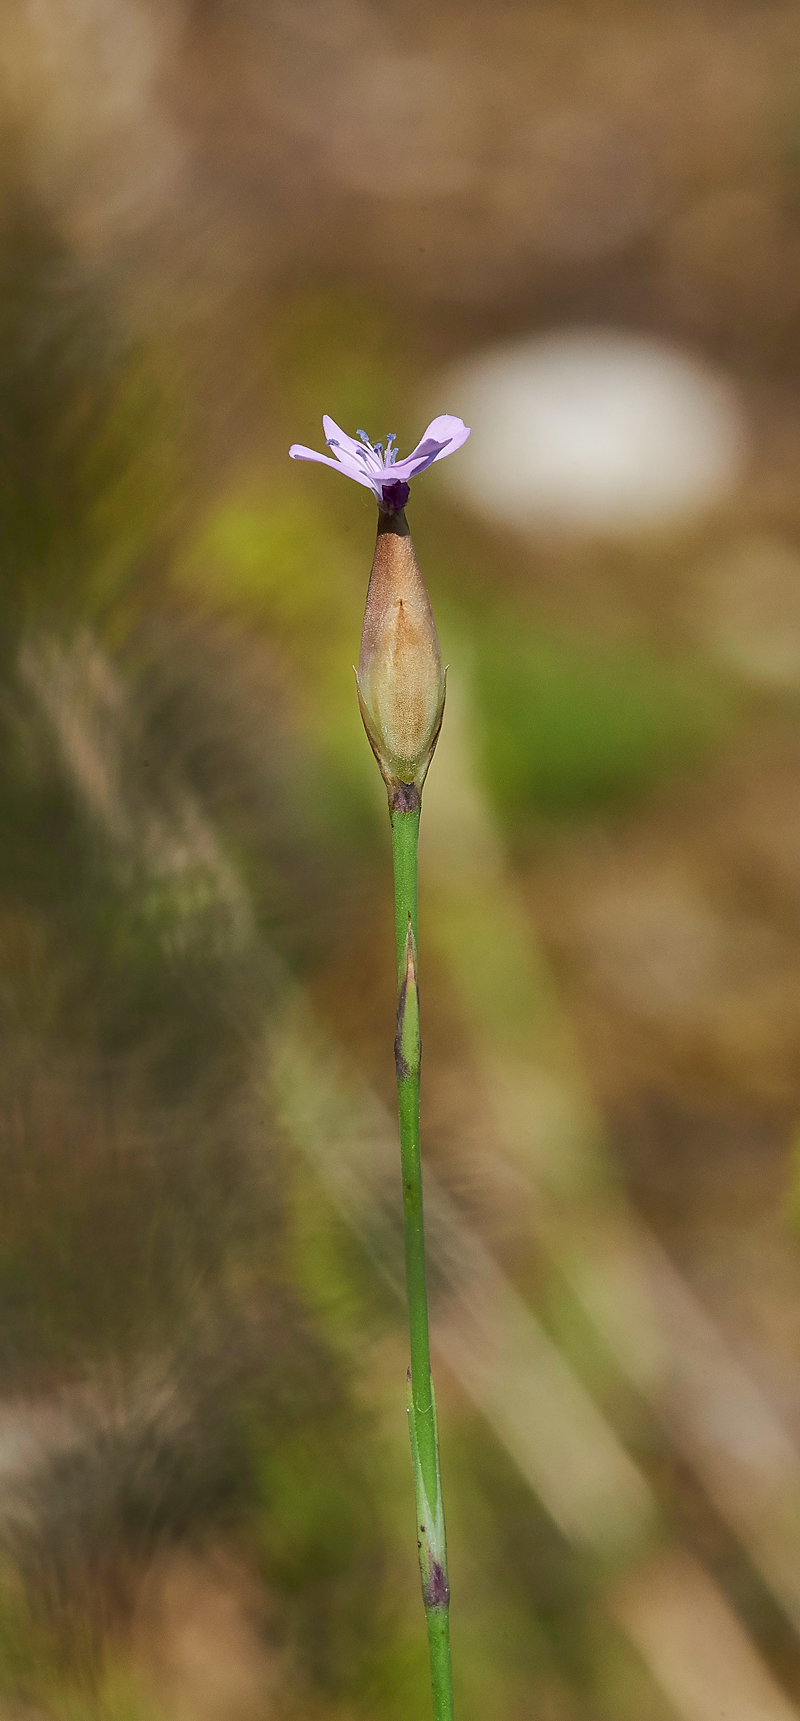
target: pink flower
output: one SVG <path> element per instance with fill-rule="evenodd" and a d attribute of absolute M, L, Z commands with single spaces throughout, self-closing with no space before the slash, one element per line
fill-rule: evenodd
<path fill-rule="evenodd" d="M 433 420 L 415 450 L 402 460 L 398 459 L 394 433 L 387 438 L 385 449 L 381 443 L 373 445 L 362 430 L 358 431 L 359 442 L 347 435 L 325 414 L 323 424 L 327 446 L 333 451 L 334 458 L 295 443 L 289 450 L 290 458 L 315 461 L 326 464 L 372 490 L 381 509 L 390 513 L 401 512 L 408 500 L 410 480 L 436 461 L 457 450 L 471 434 L 458 416 L 442 415 Z"/>

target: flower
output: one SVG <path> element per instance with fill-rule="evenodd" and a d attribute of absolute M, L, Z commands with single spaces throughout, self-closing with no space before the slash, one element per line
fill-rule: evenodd
<path fill-rule="evenodd" d="M 292 445 L 289 452 L 291 458 L 320 462 L 338 470 L 374 492 L 379 508 L 386 512 L 398 513 L 405 507 L 409 493 L 409 481 L 436 461 L 457 450 L 471 434 L 460 418 L 444 414 L 432 421 L 420 442 L 410 455 L 398 460 L 394 433 L 387 437 L 385 446 L 381 443 L 372 444 L 362 429 L 357 432 L 359 442 L 344 433 L 327 414 L 322 417 L 327 447 L 333 450 L 334 458 L 297 444 Z"/>
<path fill-rule="evenodd" d="M 403 511 L 409 495 L 409 481 L 439 459 L 461 447 L 471 433 L 460 418 L 442 414 L 431 422 L 418 446 L 405 458 L 399 460 L 393 434 L 374 446 L 361 429 L 357 441 L 344 433 L 329 416 L 323 416 L 324 435 L 332 456 L 295 444 L 289 450 L 291 458 L 315 461 L 339 470 L 374 493 L 379 509 L 377 542 L 367 596 L 356 682 L 363 723 L 387 787 L 392 814 L 418 811 L 423 784 L 441 729 L 446 689 L 438 638 L 432 610 Z"/>

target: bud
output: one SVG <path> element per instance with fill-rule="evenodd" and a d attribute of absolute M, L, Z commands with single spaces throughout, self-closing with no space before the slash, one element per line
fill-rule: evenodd
<path fill-rule="evenodd" d="M 445 699 L 445 680 L 433 612 L 403 512 L 379 512 L 378 535 L 366 603 L 357 676 L 358 693 L 363 723 L 389 792 L 391 806 L 396 810 L 415 809 L 440 731 Z"/>

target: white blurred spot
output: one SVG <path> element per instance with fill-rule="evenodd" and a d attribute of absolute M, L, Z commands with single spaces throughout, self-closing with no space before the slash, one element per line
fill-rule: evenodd
<path fill-rule="evenodd" d="M 519 342 L 466 361 L 437 386 L 435 408 L 460 414 L 472 427 L 472 438 L 454 460 L 443 463 L 443 477 L 461 498 L 485 514 L 520 526 L 557 525 L 583 533 L 626 532 L 685 520 L 710 508 L 728 493 L 742 470 L 747 445 L 743 411 L 734 385 L 678 349 L 649 338 L 609 331 L 574 330 Z"/>

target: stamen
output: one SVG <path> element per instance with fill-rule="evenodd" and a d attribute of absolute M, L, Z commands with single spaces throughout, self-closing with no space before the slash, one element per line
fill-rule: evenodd
<path fill-rule="evenodd" d="M 363 429 L 358 429 L 356 434 L 363 442 L 366 448 L 372 450 L 372 445 L 366 433 Z"/>

